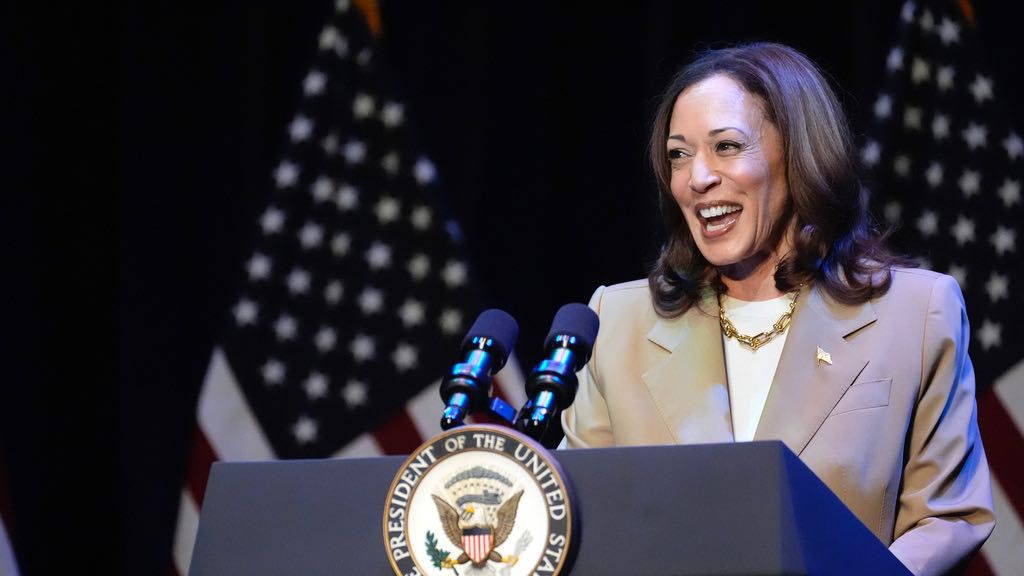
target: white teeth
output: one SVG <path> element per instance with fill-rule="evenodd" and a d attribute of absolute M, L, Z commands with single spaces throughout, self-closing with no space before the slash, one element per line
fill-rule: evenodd
<path fill-rule="evenodd" d="M 703 208 L 699 210 L 700 216 L 704 218 L 710 218 L 730 213 L 741 210 L 741 207 L 734 205 L 724 206 L 726 205 L 720 205 L 707 208 Z"/>

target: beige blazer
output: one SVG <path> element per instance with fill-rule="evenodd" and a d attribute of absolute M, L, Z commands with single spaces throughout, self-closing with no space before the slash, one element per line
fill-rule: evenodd
<path fill-rule="evenodd" d="M 960 288 L 951 277 L 923 270 L 894 269 L 892 287 L 884 296 L 855 307 L 838 303 L 814 286 L 800 292 L 794 315 L 754 440 L 781 439 L 905 565 L 917 574 L 944 574 L 977 550 L 994 528 L 988 467 L 977 425 L 973 367 L 967 354 L 969 329 Z M 679 318 L 668 320 L 656 316 L 646 280 L 598 288 L 589 305 L 598 312 L 601 324 L 590 362 L 579 374 L 580 388 L 574 403 L 563 415 L 562 423 L 569 447 L 690 443 L 733 442 L 723 343 L 713 294 Z M 818 348 L 831 355 L 831 364 L 817 360 Z"/>

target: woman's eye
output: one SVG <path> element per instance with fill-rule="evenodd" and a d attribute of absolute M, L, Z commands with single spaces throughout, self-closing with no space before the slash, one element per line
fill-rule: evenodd
<path fill-rule="evenodd" d="M 677 160 L 685 158 L 689 156 L 684 150 L 680 149 L 672 149 L 668 151 L 668 156 L 670 160 Z"/>
<path fill-rule="evenodd" d="M 739 143 L 731 141 L 724 141 L 720 142 L 716 145 L 716 150 L 720 152 L 724 152 L 738 150 L 742 147 Z"/>

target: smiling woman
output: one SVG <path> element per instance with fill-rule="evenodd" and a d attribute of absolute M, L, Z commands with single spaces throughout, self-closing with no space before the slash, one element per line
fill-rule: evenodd
<path fill-rule="evenodd" d="M 749 44 L 705 53 L 678 74 L 663 95 L 652 129 L 650 154 L 668 238 L 649 279 L 597 289 L 590 304 L 599 314 L 601 326 L 589 364 L 580 373 L 577 400 L 562 416 L 567 443 L 571 447 L 782 440 L 909 569 L 918 574 L 944 574 L 966 562 L 985 540 L 994 526 L 988 468 L 975 417 L 974 375 L 967 349 L 969 329 L 960 288 L 949 276 L 907 267 L 908 261 L 890 252 L 867 212 L 868 197 L 858 178 L 857 156 L 842 108 L 817 66 L 797 51 L 779 44 Z"/>

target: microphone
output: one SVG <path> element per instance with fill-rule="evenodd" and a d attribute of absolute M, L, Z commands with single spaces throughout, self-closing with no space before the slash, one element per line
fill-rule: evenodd
<path fill-rule="evenodd" d="M 516 428 L 539 442 L 547 448 L 555 448 L 563 438 L 557 416 L 560 412 L 570 406 L 574 400 L 578 387 L 576 373 L 588 362 L 599 328 L 599 318 L 587 305 L 572 303 L 561 307 L 556 314 L 544 343 L 545 359 L 538 363 L 529 375 L 526 385 L 526 390 L 529 400 L 521 409 L 516 421 Z"/>
<path fill-rule="evenodd" d="M 461 345 L 462 361 L 454 365 L 441 381 L 440 394 L 446 406 L 441 418 L 441 428 L 447 430 L 462 425 L 464 418 L 475 410 L 487 406 L 490 394 L 492 375 L 502 368 L 514 347 L 519 331 L 518 324 L 512 316 L 500 309 L 488 309 L 481 313 L 468 332 Z"/>

